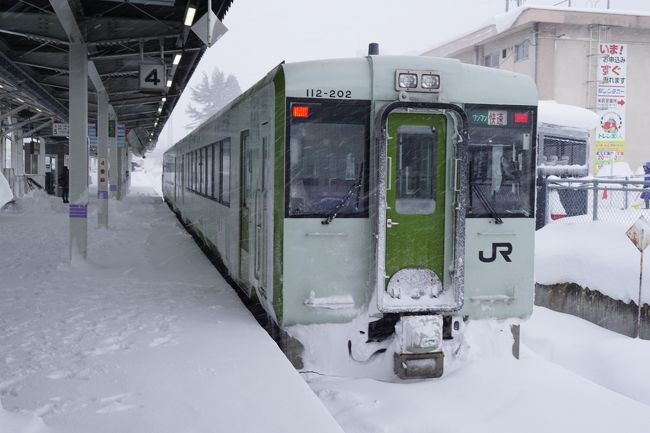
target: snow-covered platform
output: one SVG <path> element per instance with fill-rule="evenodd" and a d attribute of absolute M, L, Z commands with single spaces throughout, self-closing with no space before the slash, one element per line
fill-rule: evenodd
<path fill-rule="evenodd" d="M 339 425 L 205 257 L 159 197 L 151 189 L 135 188 L 122 203 L 111 202 L 110 230 L 97 230 L 93 200 L 89 217 L 89 257 L 87 263 L 71 266 L 67 261 L 68 224 L 67 207 L 54 198 L 39 194 L 19 201 L 13 208 L 0 212 L 0 407 L 0 431 L 13 433 L 44 431 L 72 433 L 131 432 L 265 432 L 341 432 Z M 141 173 L 134 173 L 134 183 Z"/>

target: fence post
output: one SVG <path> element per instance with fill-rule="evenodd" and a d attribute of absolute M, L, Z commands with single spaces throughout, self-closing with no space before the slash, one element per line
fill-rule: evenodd
<path fill-rule="evenodd" d="M 625 200 L 624 209 L 627 210 L 629 206 L 629 198 L 628 196 L 629 194 L 627 182 L 625 182 L 624 181 L 623 186 L 625 190 Z M 629 179 L 626 175 L 625 179 L 626 181 Z"/>
<path fill-rule="evenodd" d="M 598 181 L 594 179 L 593 184 L 593 204 L 592 217 L 593 221 L 597 221 L 598 219 Z"/>
<path fill-rule="evenodd" d="M 550 191 L 548 179 L 547 177 L 544 181 L 544 186 L 546 198 L 545 209 L 545 225 L 549 223 L 550 221 L 551 208 L 550 203 L 551 203 L 549 193 L 550 195 Z"/>

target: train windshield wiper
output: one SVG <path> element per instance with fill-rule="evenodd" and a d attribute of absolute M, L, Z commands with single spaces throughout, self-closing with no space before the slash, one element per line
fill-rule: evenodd
<path fill-rule="evenodd" d="M 491 215 L 494 219 L 496 224 L 502 224 L 503 222 L 495 209 L 489 201 L 483 192 L 478 186 L 477 184 L 472 184 L 472 188 L 485 208 L 489 211 Z"/>
<path fill-rule="evenodd" d="M 360 167 L 359 175 L 356 182 L 352 185 L 345 195 L 337 204 L 334 208 L 321 222 L 323 225 L 327 225 L 331 223 L 335 219 L 339 212 L 346 204 L 353 195 L 356 190 L 357 194 L 357 201 L 359 201 L 359 195 L 361 187 L 363 174 L 363 168 L 364 164 L 362 163 Z"/>

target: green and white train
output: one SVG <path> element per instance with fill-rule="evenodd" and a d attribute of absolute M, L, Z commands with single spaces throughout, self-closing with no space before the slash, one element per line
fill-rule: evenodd
<path fill-rule="evenodd" d="M 382 351 L 400 378 L 441 376 L 445 354 L 452 356 L 468 319 L 526 317 L 532 312 L 537 91 L 529 77 L 440 58 L 371 55 L 367 57 L 283 64 L 165 153 L 163 177 L 164 198 L 185 225 L 201 239 L 249 298 L 260 304 L 285 337 L 284 350 L 298 368 L 326 341 L 328 352 L 343 353 L 355 362 L 371 363 Z"/>

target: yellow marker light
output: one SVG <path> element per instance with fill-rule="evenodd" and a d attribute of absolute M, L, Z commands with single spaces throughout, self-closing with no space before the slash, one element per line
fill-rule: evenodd
<path fill-rule="evenodd" d="M 185 27 L 186 26 L 191 26 L 193 22 L 196 11 L 196 8 L 190 6 L 187 10 L 184 22 Z"/>

